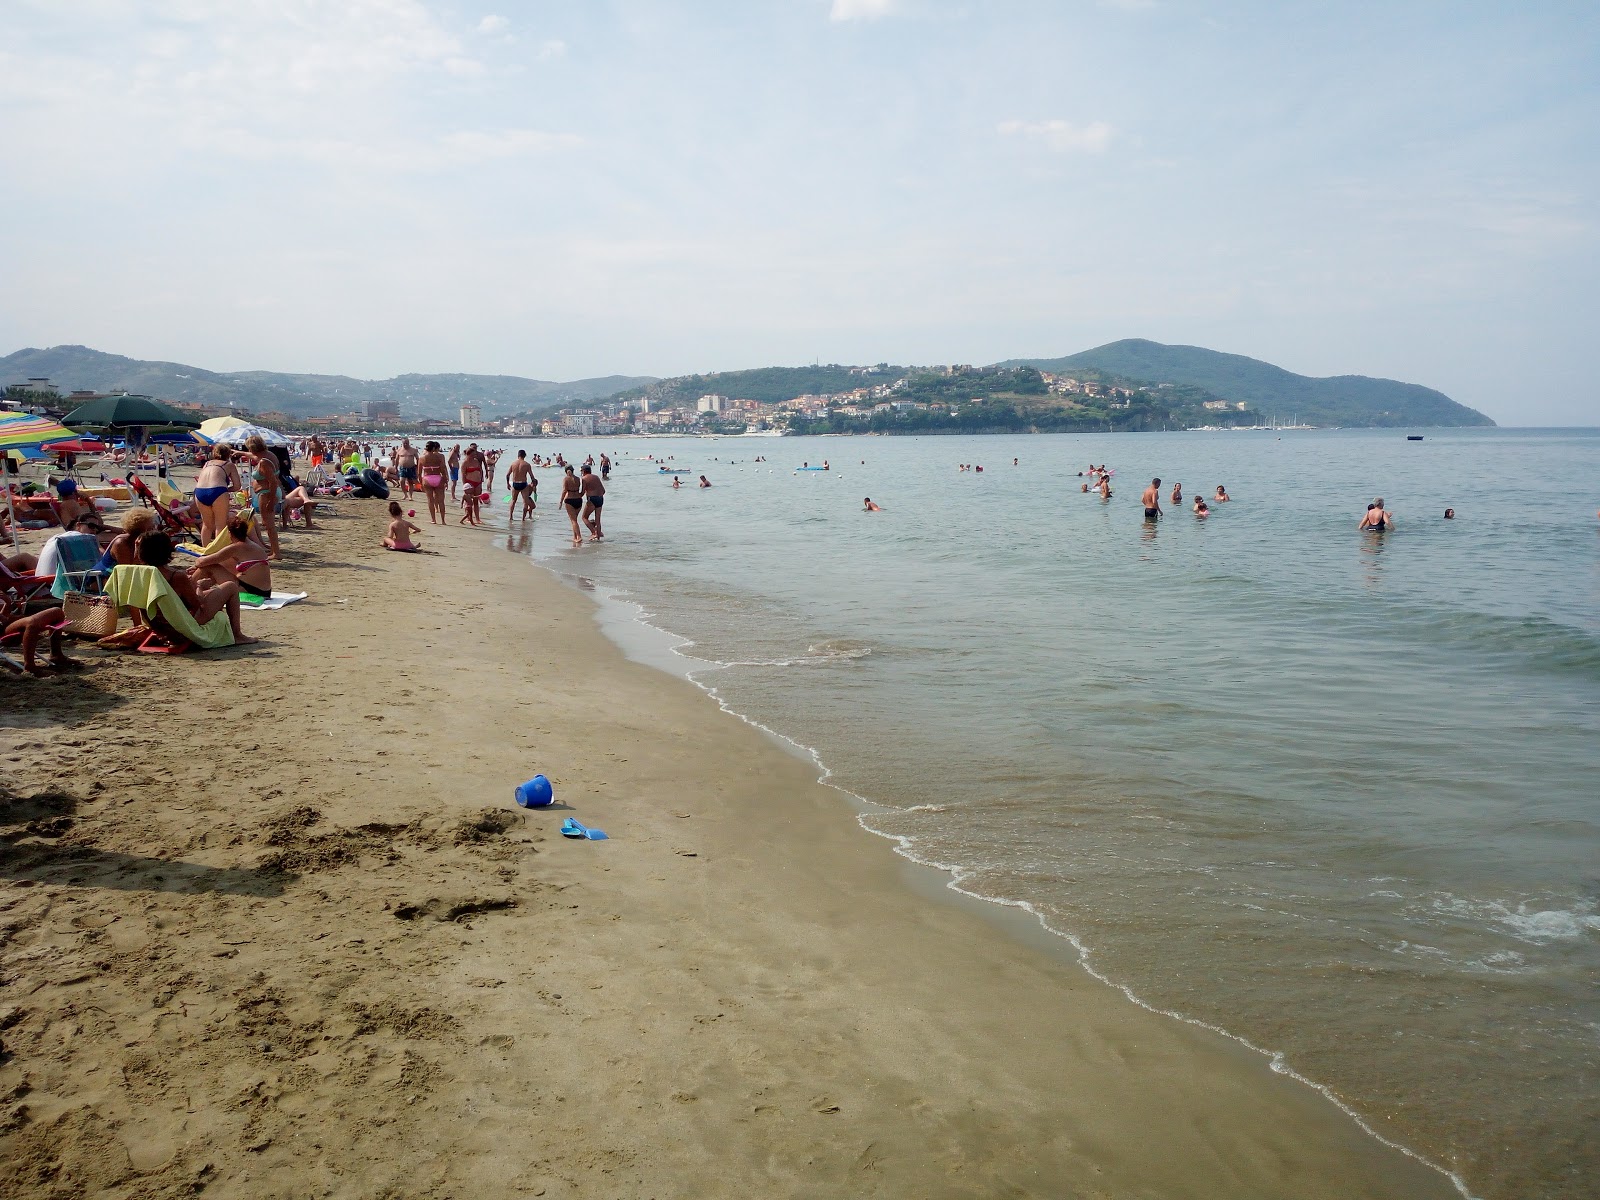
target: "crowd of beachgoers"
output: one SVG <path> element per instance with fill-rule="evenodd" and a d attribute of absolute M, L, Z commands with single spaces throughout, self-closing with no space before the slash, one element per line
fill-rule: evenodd
<path fill-rule="evenodd" d="M 98 463 L 100 483 L 89 483 L 83 462 L 62 457 L 40 482 L 9 475 L 7 503 L 0 507 L 0 535 L 10 550 L 0 554 L 0 622 L 7 648 L 0 652 L 0 665 L 37 676 L 81 666 L 66 653 L 66 637 L 86 633 L 82 612 L 68 612 L 73 600 L 109 589 L 119 601 L 128 599 L 125 590 L 110 586 L 117 567 L 152 568 L 196 625 L 204 628 L 225 612 L 232 644 L 252 643 L 241 624 L 242 609 L 272 604 L 273 566 L 283 560 L 282 534 L 289 529 L 317 530 L 318 506 L 346 497 L 388 500 L 382 546 L 395 551 L 421 552 L 410 501 L 422 500 L 433 525 L 449 525 L 448 505 L 460 507 L 459 525 L 481 525 L 483 506 L 490 503 L 505 452 L 456 444 L 447 453 L 436 440 L 415 448 L 408 437 L 391 443 L 311 438 L 280 445 L 252 436 L 242 445 L 158 446 L 142 454 L 117 453 Z M 603 540 L 602 514 L 610 457 L 570 465 L 560 454 L 546 458 L 520 450 L 504 464 L 512 519 L 528 519 L 538 507 L 537 466 L 562 471 L 558 503 L 570 522 L 574 545 Z M 132 614 L 133 626 L 97 638 L 102 647 L 180 652 L 189 646 L 180 613 L 118 603 Z M 18 529 L 50 534 L 36 550 L 19 548 Z M 102 603 L 97 625 L 107 620 Z M 188 491 L 175 482 L 182 472 Z"/>

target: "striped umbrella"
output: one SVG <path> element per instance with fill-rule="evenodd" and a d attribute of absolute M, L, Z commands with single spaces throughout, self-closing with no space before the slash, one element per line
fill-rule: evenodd
<path fill-rule="evenodd" d="M 288 446 L 288 440 L 283 434 L 262 426 L 242 422 L 216 431 L 193 430 L 191 436 L 205 444 L 225 444 L 231 446 L 242 446 L 253 436 L 260 436 L 267 445 Z"/>
<path fill-rule="evenodd" d="M 0 410 L 0 456 L 10 451 L 36 451 L 45 442 L 74 438 L 73 432 L 50 418 L 19 411 Z M 15 514 L 10 485 L 4 486 L 14 549 L 18 545 Z"/>

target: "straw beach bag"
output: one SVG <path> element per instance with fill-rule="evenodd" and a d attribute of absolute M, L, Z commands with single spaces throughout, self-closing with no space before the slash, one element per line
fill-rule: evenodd
<path fill-rule="evenodd" d="M 68 591 L 64 597 L 62 606 L 68 632 L 98 639 L 115 633 L 118 625 L 118 609 L 116 603 L 107 596 L 89 594 L 78 591 Z"/>

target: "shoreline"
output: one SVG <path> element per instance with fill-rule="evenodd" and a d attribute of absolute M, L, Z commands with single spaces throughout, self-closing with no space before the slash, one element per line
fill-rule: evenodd
<path fill-rule="evenodd" d="M 518 555 L 572 589 L 586 594 L 594 606 L 597 626 L 626 658 L 696 687 L 725 714 L 765 735 L 774 745 L 818 770 L 817 784 L 839 794 L 864 832 L 891 843 L 895 854 L 904 860 L 906 884 L 933 902 L 961 906 L 1006 932 L 1007 936 L 1043 954 L 1076 967 L 1145 1012 L 1211 1033 L 1234 1043 L 1269 1071 L 1293 1080 L 1321 1096 L 1372 1139 L 1440 1175 L 1464 1200 L 1474 1200 L 1466 1181 L 1455 1172 L 1397 1140 L 1387 1137 L 1329 1086 L 1299 1073 L 1281 1052 L 1266 1048 L 1220 1025 L 1145 1001 L 1130 985 L 1110 977 L 1095 966 L 1091 949 L 1073 932 L 1053 927 L 1046 916 L 1028 901 L 980 893 L 961 886 L 970 875 L 964 868 L 918 856 L 911 838 L 874 829 L 869 822 L 874 812 L 895 811 L 831 781 L 833 773 L 818 748 L 803 743 L 734 708 L 714 685 L 697 678 L 697 674 L 731 669 L 744 664 L 718 662 L 690 654 L 695 640 L 653 623 L 653 613 L 623 592 L 606 590 L 531 555 Z M 648 631 L 649 647 L 629 630 Z"/>
<path fill-rule="evenodd" d="M 0 1075 L 0 1178 L 17 1197 L 169 1186 L 239 1197 L 275 1190 L 432 1195 L 1027 1195 L 1454 1196 L 1444 1175 L 1380 1144 L 1319 1096 L 1217 1036 L 1156 1017 L 958 904 L 933 905 L 905 880 L 906 860 L 847 821 L 836 790 L 746 721 L 705 720 L 704 695 L 626 658 L 553 571 L 483 571 L 480 538 L 425 528 L 432 555 L 384 555 L 376 504 L 338 503 L 321 533 L 288 533 L 283 580 L 311 600 L 246 620 L 262 646 L 164 659 L 72 649 L 90 668 L 72 676 L 1 683 L 9 840 L 0 848 L 8 1003 Z M 511 806 L 509 789 L 538 770 L 555 780 L 559 808 L 538 814 Z M 612 834 L 607 843 L 564 842 L 552 827 L 567 812 Z"/>

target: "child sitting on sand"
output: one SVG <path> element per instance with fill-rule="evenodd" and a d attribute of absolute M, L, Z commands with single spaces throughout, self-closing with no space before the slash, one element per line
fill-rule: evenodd
<path fill-rule="evenodd" d="M 391 519 L 387 535 L 383 540 L 383 545 L 389 550 L 415 552 L 421 549 L 410 540 L 410 533 L 420 532 L 420 528 L 405 518 L 401 504 L 397 501 L 389 501 L 388 512 Z"/>
<path fill-rule="evenodd" d="M 462 505 L 463 515 L 458 524 L 469 524 L 478 525 L 482 523 L 479 518 L 480 508 L 480 495 L 473 486 L 462 493 Z"/>

